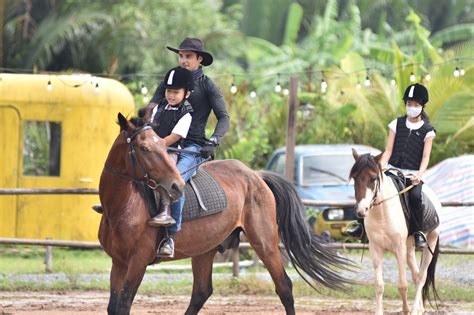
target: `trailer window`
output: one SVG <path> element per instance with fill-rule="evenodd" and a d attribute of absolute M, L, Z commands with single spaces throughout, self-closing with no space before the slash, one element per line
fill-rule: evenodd
<path fill-rule="evenodd" d="M 61 131 L 61 124 L 57 122 L 39 121 L 24 121 L 23 140 L 23 175 L 34 176 L 59 176 L 60 174 Z"/>

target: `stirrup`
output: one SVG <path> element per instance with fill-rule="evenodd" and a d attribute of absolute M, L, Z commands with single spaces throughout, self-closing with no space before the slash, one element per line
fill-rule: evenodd
<path fill-rule="evenodd" d="M 161 257 L 172 258 L 174 257 L 174 240 L 170 237 L 164 237 L 159 244 L 157 253 L 157 257 Z M 168 244 L 169 243 L 170 252 L 166 251 L 166 247 Z"/>
<path fill-rule="evenodd" d="M 357 221 L 351 221 L 353 222 L 349 223 L 343 232 L 344 235 L 357 238 L 362 238 L 362 237 L 364 233 L 364 228 L 362 224 Z"/>

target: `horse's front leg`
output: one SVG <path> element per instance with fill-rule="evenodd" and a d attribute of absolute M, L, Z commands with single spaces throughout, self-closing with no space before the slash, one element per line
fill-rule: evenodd
<path fill-rule="evenodd" d="M 118 298 L 123 286 L 124 281 L 124 277 L 126 273 L 126 267 L 118 262 L 113 260 L 110 276 L 110 296 L 107 311 L 109 315 L 116 315 L 116 310 Z"/>
<path fill-rule="evenodd" d="M 383 250 L 379 248 L 374 246 L 370 246 L 369 242 L 369 252 L 370 252 L 373 264 L 375 277 L 374 281 L 374 285 L 376 296 L 375 315 L 379 315 L 383 314 L 383 302 L 384 284 L 382 272 L 383 272 Z"/>
<path fill-rule="evenodd" d="M 408 285 L 406 275 L 406 266 L 407 252 L 406 243 L 401 243 L 395 254 L 396 254 L 399 272 L 399 283 L 398 288 L 403 304 L 403 313 L 407 315 L 409 311 L 407 291 L 408 293 Z"/>
<path fill-rule="evenodd" d="M 123 286 L 118 297 L 115 315 L 126 315 L 130 314 L 130 310 L 132 305 L 133 300 L 140 285 L 146 270 L 147 264 L 143 259 L 137 258 L 129 261 L 124 279 Z M 140 256 L 140 254 L 136 254 L 133 256 Z"/>

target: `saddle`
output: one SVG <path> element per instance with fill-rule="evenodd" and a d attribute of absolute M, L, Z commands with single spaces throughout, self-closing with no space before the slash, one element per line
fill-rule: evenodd
<path fill-rule="evenodd" d="M 420 223 L 424 232 L 432 231 L 439 226 L 439 218 L 434 205 L 425 193 L 422 193 L 423 218 L 423 222 Z M 415 218 L 414 212 L 410 208 L 409 203 L 408 192 L 399 195 L 400 200 L 403 210 L 409 234 L 410 236 L 415 232 L 418 225 Z M 395 186 L 399 192 L 406 187 L 404 175 L 400 174 L 396 174 L 389 170 L 384 173 L 392 180 Z"/>
<path fill-rule="evenodd" d="M 199 168 L 196 173 L 186 184 L 185 191 L 185 202 L 182 215 L 182 221 L 184 222 L 221 212 L 227 207 L 227 199 L 224 191 L 209 173 Z M 158 214 L 157 207 L 153 192 L 149 187 L 146 192 L 149 203 L 148 208 L 151 218 Z"/>

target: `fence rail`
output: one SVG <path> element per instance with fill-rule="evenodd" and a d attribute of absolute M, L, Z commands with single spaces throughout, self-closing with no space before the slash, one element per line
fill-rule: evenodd
<path fill-rule="evenodd" d="M 102 248 L 99 242 L 86 242 L 45 239 L 47 240 L 29 239 L 7 238 L 0 238 L 0 244 L 19 245 L 46 246 L 45 257 L 46 272 L 52 272 L 52 261 L 53 257 L 52 250 L 52 246 L 90 249 L 98 249 Z M 30 188 L 0 188 L 0 195 L 39 195 L 54 194 L 58 195 L 71 194 L 95 195 L 99 193 L 97 189 L 79 188 L 44 189 Z M 309 206 L 349 207 L 355 206 L 355 202 L 335 202 L 312 200 L 303 199 L 304 205 Z M 233 275 L 238 276 L 240 267 L 239 254 L 239 250 L 247 249 L 251 249 L 250 243 L 240 243 L 239 248 L 233 251 L 232 255 Z M 367 244 L 351 243 L 332 243 L 328 246 L 338 249 L 344 250 L 363 249 L 367 249 Z M 442 254 L 454 254 L 469 255 L 474 254 L 473 250 L 460 249 L 444 247 L 439 249 Z M 474 206 L 474 202 L 467 202 L 445 201 L 441 205 L 451 207 Z M 284 246 L 280 245 L 281 249 Z"/>

